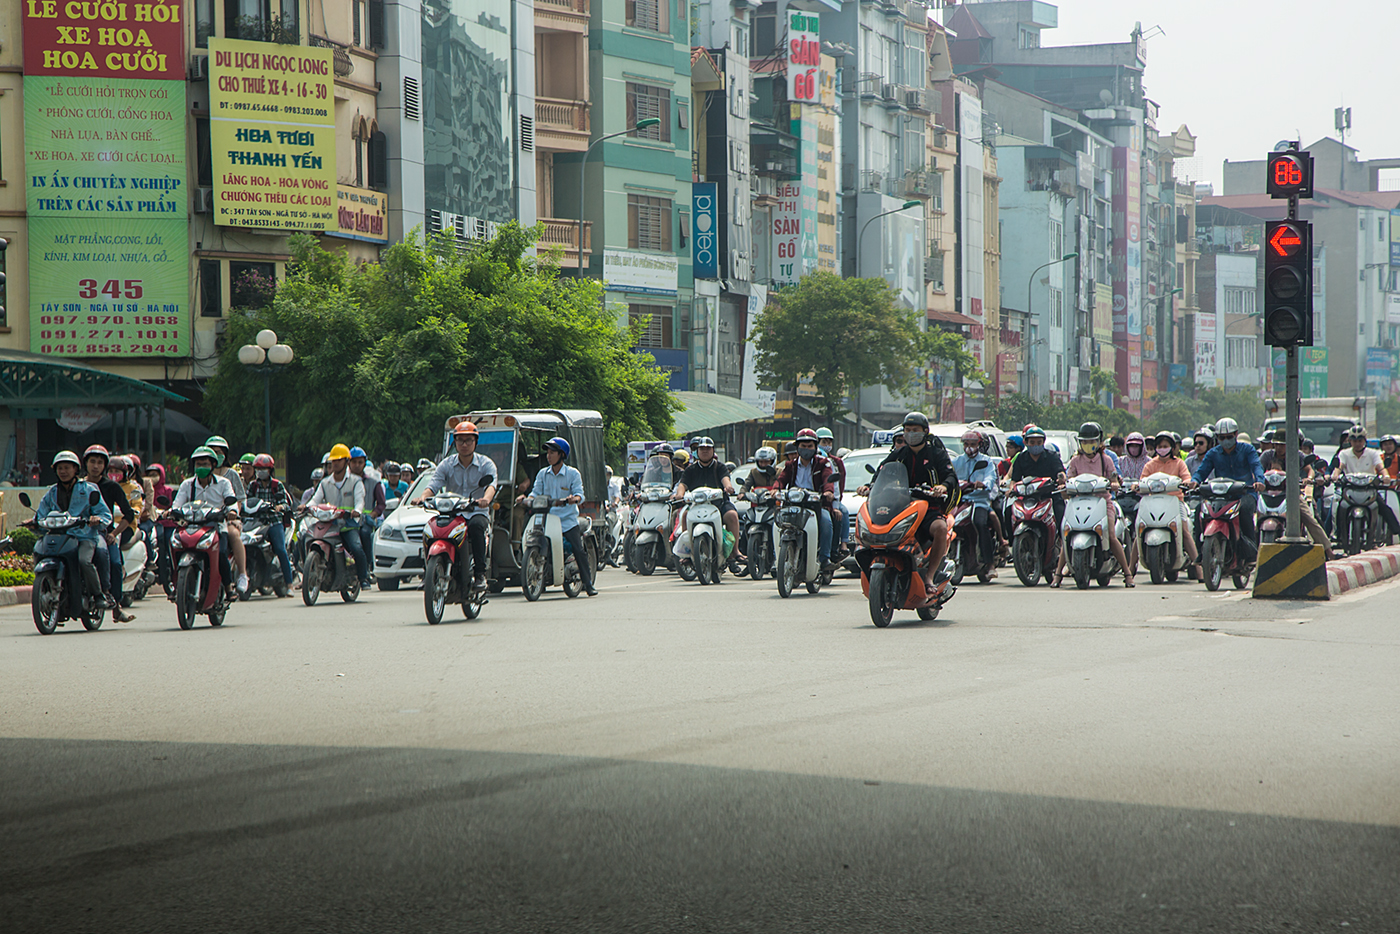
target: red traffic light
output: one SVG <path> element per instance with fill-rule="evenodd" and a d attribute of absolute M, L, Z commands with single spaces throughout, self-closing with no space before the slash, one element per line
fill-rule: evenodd
<path fill-rule="evenodd" d="M 1313 193 L 1312 171 L 1313 167 L 1312 158 L 1308 152 L 1285 151 L 1270 153 L 1267 165 L 1267 191 L 1274 198 L 1289 198 L 1293 197 L 1310 198 Z"/>
<path fill-rule="evenodd" d="M 1299 229 L 1289 224 L 1281 224 L 1275 228 L 1268 240 L 1268 246 L 1278 257 L 1292 257 L 1301 249 L 1304 243 L 1304 239 Z"/>

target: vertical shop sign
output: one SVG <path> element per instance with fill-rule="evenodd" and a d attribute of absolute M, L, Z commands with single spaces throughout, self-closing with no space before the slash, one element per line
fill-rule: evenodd
<path fill-rule="evenodd" d="M 819 92 L 817 80 L 820 63 L 820 38 L 819 15 L 796 10 L 788 10 L 788 49 L 787 64 L 788 100 L 795 102 L 816 102 Z"/>

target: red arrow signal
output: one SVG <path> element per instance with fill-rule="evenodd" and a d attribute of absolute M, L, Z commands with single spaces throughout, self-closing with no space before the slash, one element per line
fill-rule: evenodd
<path fill-rule="evenodd" d="M 1296 253 L 1303 243 L 1302 239 L 1297 229 L 1287 225 L 1277 227 L 1269 241 L 1269 246 L 1281 257 L 1289 257 Z"/>

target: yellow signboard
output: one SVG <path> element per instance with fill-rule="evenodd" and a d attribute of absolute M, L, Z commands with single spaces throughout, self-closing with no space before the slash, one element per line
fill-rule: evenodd
<path fill-rule="evenodd" d="M 210 41 L 211 147 L 214 172 L 214 223 L 228 226 L 312 230 L 337 230 L 333 52 L 329 49 L 281 45 L 211 37 Z"/>
<path fill-rule="evenodd" d="M 382 192 L 339 184 L 337 188 L 337 227 L 327 231 L 330 235 L 378 243 L 388 243 L 387 215 L 388 211 L 388 195 Z"/>

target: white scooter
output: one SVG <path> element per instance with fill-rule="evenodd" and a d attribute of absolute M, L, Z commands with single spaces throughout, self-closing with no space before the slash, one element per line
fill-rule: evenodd
<path fill-rule="evenodd" d="M 528 516 L 521 558 L 523 589 L 527 601 L 537 601 L 549 585 L 561 584 L 566 595 L 572 599 L 582 592 L 583 583 L 578 564 L 578 560 L 588 560 L 596 574 L 596 558 L 592 552 L 594 546 L 591 531 L 591 520 L 583 515 L 578 518 L 579 528 L 588 554 L 579 557 L 570 550 L 566 555 L 566 543 L 563 537 L 561 519 L 549 511 L 554 506 L 562 505 L 563 501 L 552 501 L 548 496 L 537 495 L 527 498 Z"/>
<path fill-rule="evenodd" d="M 130 607 L 134 600 L 142 600 L 156 580 L 156 574 L 148 568 L 149 554 L 144 534 L 138 528 L 121 552 L 123 561 L 123 577 L 121 603 L 123 607 Z"/>
<path fill-rule="evenodd" d="M 1153 584 L 1177 581 L 1181 570 L 1187 566 L 1189 558 L 1184 542 L 1193 534 L 1191 522 L 1184 512 L 1182 502 L 1175 494 L 1180 490 L 1181 481 L 1179 477 L 1163 473 L 1156 473 L 1143 478 L 1137 487 L 1141 498 L 1138 508 L 1136 528 L 1138 551 L 1143 564 L 1148 570 Z"/>
<path fill-rule="evenodd" d="M 670 537 L 673 520 L 672 507 L 672 473 L 669 459 L 658 456 L 651 459 L 646 466 L 637 495 L 639 506 L 631 535 L 631 558 L 637 571 L 644 576 L 651 576 L 658 565 L 670 566 Z"/>
<path fill-rule="evenodd" d="M 721 489 L 703 487 L 686 493 L 684 498 L 687 505 L 686 518 L 686 529 L 691 563 L 701 584 L 719 583 L 721 573 L 727 561 L 731 550 L 724 547 L 724 526 L 720 508 L 725 498 L 725 492 Z"/>
<path fill-rule="evenodd" d="M 832 574 L 822 572 L 823 556 L 820 552 L 818 510 L 826 508 L 821 493 L 797 488 L 789 488 L 778 492 L 778 537 L 775 575 L 780 596 L 788 599 L 798 583 L 805 583 L 808 593 L 817 594 L 822 585 L 831 583 Z"/>
<path fill-rule="evenodd" d="M 1126 549 L 1127 535 L 1126 521 L 1120 511 L 1115 529 L 1108 529 L 1109 505 L 1109 481 L 1096 475 L 1083 474 L 1068 480 L 1064 492 L 1066 503 L 1064 531 L 1066 545 L 1069 549 L 1068 563 L 1077 587 L 1085 590 L 1095 578 L 1101 587 L 1106 587 L 1111 579 L 1116 563 L 1108 536 L 1115 533 Z"/>

